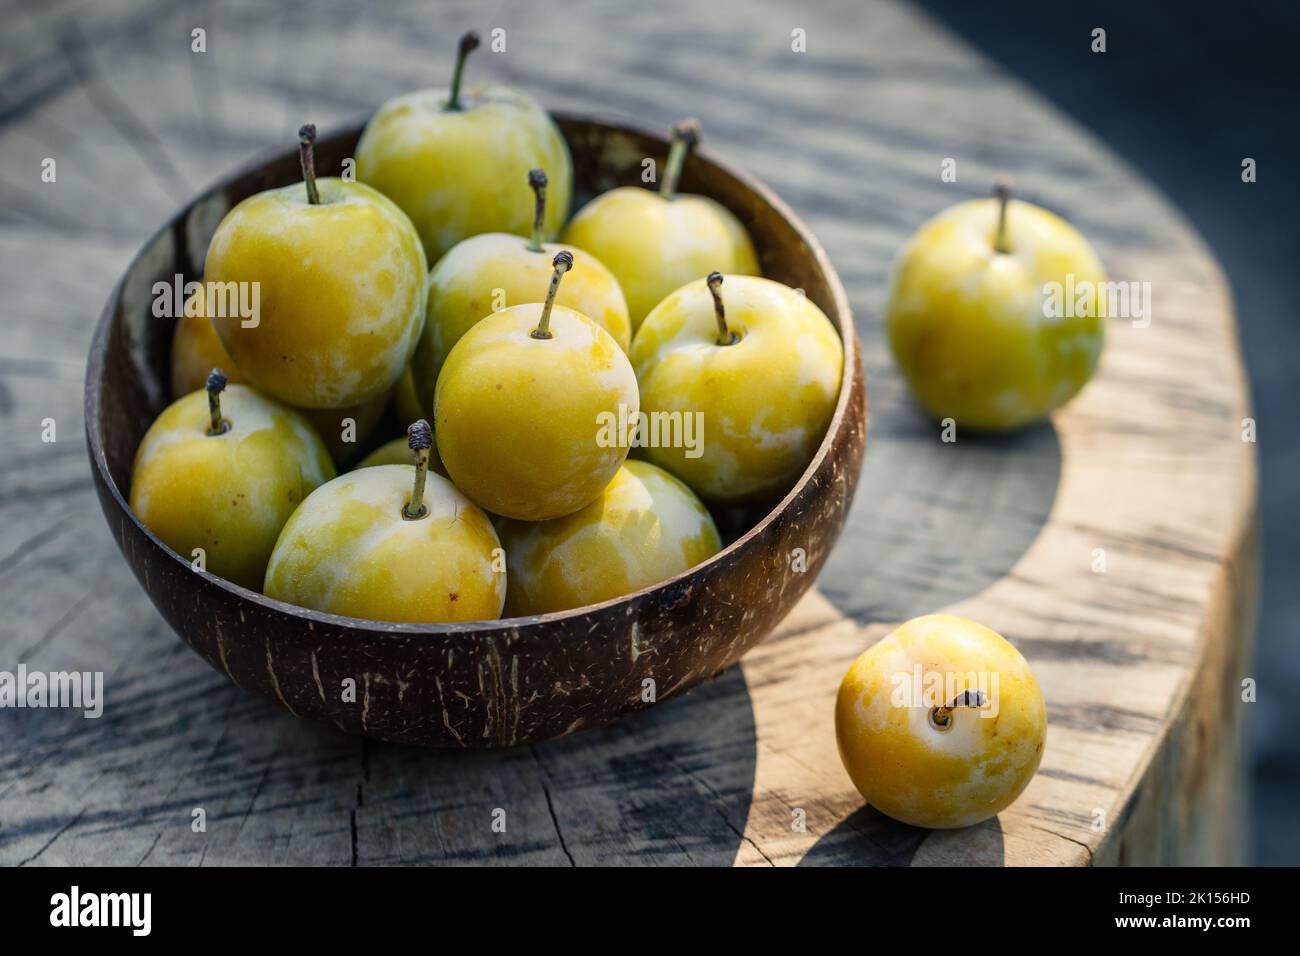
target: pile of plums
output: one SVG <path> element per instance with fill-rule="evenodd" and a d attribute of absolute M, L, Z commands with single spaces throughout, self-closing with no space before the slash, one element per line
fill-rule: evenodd
<path fill-rule="evenodd" d="M 134 513 L 167 545 L 208 572 L 302 607 L 365 619 L 434 623 L 545 613 L 607 601 L 681 573 L 719 551 L 720 535 L 706 506 L 766 501 L 786 492 L 810 461 L 831 419 L 843 375 L 843 345 L 828 318 L 800 292 L 760 276 L 753 243 L 736 216 L 710 198 L 677 193 L 677 183 L 699 134 L 694 122 L 678 124 L 658 188 L 622 187 L 597 196 L 565 224 L 573 188 L 572 159 L 555 122 L 530 96 L 502 87 L 460 90 L 464 63 L 478 39 L 463 36 L 449 92 L 426 90 L 395 98 L 371 118 L 356 149 L 355 180 L 315 176 L 312 126 L 299 131 L 304 182 L 251 195 L 224 216 L 207 251 L 204 285 L 257 284 L 257 321 L 221 310 L 201 291 L 188 300 L 173 339 L 172 384 L 176 399 L 150 427 L 136 454 L 130 497 Z M 391 400 L 410 429 L 340 476 Z"/>

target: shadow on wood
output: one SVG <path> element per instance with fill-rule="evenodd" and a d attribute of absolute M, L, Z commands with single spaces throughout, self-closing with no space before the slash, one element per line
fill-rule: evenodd
<path fill-rule="evenodd" d="M 983 435 L 957 430 L 957 441 L 943 442 L 940 427 L 907 398 L 881 415 L 878 403 L 871 425 L 876 440 L 866 460 L 856 501 L 837 548 L 818 580 L 818 589 L 838 610 L 860 623 L 895 622 L 942 609 L 979 593 L 1006 575 L 1038 536 L 1052 509 L 1061 475 L 1061 450 L 1057 434 L 1050 421 L 1009 435 Z"/>
<path fill-rule="evenodd" d="M 636 713 L 615 724 L 549 742 L 488 752 L 444 752 L 366 741 L 366 797 L 356 814 L 359 865 L 499 862 L 590 865 L 627 864 L 728 866 L 735 860 L 753 796 L 756 744 L 753 710 L 742 669 L 734 667 L 680 699 Z M 429 843 L 431 829 L 439 841 Z M 506 829 L 493 831 L 494 821 Z"/>
<path fill-rule="evenodd" d="M 898 824 L 867 805 L 850 815 L 811 847 L 800 862 L 799 866 L 894 866 L 952 864 L 952 851 L 954 847 L 964 856 L 963 865 L 999 866 L 1004 864 L 1003 837 L 1000 821 L 996 818 L 973 827 L 944 831 L 934 831 Z"/>
<path fill-rule="evenodd" d="M 618 724 L 543 744 L 480 752 L 436 751 L 349 736 L 327 725 L 295 719 L 268 701 L 246 694 L 190 658 L 159 626 L 150 639 L 159 667 L 142 681 L 108 681 L 104 716 L 88 722 L 69 710 L 13 710 L 8 725 L 25 743 L 0 755 L 0 779 L 37 778 L 56 765 L 82 779 L 75 811 L 57 794 L 34 813 L 0 822 L 0 862 L 72 863 L 90 856 L 111 864 L 247 864 L 255 862 L 305 865 L 466 864 L 577 864 L 730 865 L 736 857 L 753 795 L 756 751 L 753 710 L 743 672 L 738 666 L 678 699 L 632 715 Z M 175 746 L 179 733 L 191 734 L 197 745 Z M 203 830 L 193 829 L 200 810 Z"/>

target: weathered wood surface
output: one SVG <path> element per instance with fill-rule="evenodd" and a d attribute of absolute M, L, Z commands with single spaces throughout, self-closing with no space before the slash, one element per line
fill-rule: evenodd
<path fill-rule="evenodd" d="M 0 710 L 0 862 L 150 864 L 455 862 L 713 864 L 1190 862 L 1240 859 L 1238 742 L 1255 575 L 1254 447 L 1240 440 L 1247 397 L 1229 294 L 1215 263 L 1185 223 L 1115 157 L 916 11 L 893 3 L 566 4 L 562 12 L 537 4 L 243 3 L 0 4 L 0 443 L 0 668 L 104 670 L 107 704 L 99 721 L 62 711 Z M 848 288 L 864 341 L 872 417 L 864 475 L 849 527 L 814 593 L 772 638 L 713 684 L 619 724 L 545 745 L 485 755 L 442 755 L 364 742 L 294 718 L 228 684 L 168 632 L 116 553 L 93 498 L 82 436 L 81 383 L 92 321 L 131 254 L 176 205 L 223 171 L 291 135 L 308 118 L 328 128 L 411 86 L 443 82 L 454 37 L 466 27 L 506 29 L 507 53 L 480 52 L 471 79 L 521 84 L 555 107 L 609 110 L 663 125 L 695 113 L 715 150 L 767 180 L 820 235 Z M 885 349 L 879 321 L 890 258 L 915 225 L 950 202 L 980 194 L 997 173 L 1011 174 L 1025 195 L 1067 215 L 1095 242 L 1114 277 L 1152 282 L 1154 319 L 1147 329 L 1114 319 L 1098 379 L 1052 425 L 1007 440 L 946 443 L 910 403 Z M 835 686 L 853 656 L 902 618 L 943 608 L 970 615 L 1005 633 L 1029 658 L 1048 698 L 1050 734 L 1042 769 L 1020 800 L 995 821 L 961 832 L 925 833 L 866 811 L 837 760 L 830 717 Z M 192 28 L 207 29 L 207 54 L 190 53 Z M 944 157 L 957 159 L 958 182 L 939 181 Z M 43 158 L 57 159 L 57 183 L 40 181 Z M 791 52 L 793 29 L 806 30 L 807 53 Z M 45 418 L 57 421 L 57 443 L 40 440 Z M 206 833 L 190 828 L 196 807 L 207 811 Z M 492 831 L 495 809 L 506 810 L 506 833 Z M 1092 571 L 1096 548 L 1105 549 L 1106 572 Z"/>

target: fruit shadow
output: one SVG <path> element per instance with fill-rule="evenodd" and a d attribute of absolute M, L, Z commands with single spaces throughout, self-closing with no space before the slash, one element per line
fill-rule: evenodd
<path fill-rule="evenodd" d="M 1007 574 L 1034 541 L 1052 510 L 1060 480 L 1061 452 L 1057 432 L 1050 422 L 1005 435 L 956 432 L 956 442 L 943 442 L 941 428 L 908 398 L 899 396 L 873 419 L 861 480 L 846 527 L 818 582 L 819 591 L 840 611 L 862 625 L 903 620 L 942 609 L 977 594 Z M 813 845 L 799 865 L 913 865 L 950 857 L 957 849 L 973 865 L 1001 865 L 1004 861 L 1003 833 L 997 819 L 964 830 L 930 831 L 898 823 L 865 806 L 848 816 Z"/>
<path fill-rule="evenodd" d="M 835 607 L 858 623 L 897 622 L 936 611 L 979 593 L 1008 573 L 1036 538 L 1051 512 L 1061 476 L 1061 449 L 1055 428 L 1048 422 L 1006 435 L 990 435 L 957 431 L 955 442 L 943 442 L 940 427 L 907 398 L 899 398 L 891 406 L 874 408 L 863 470 L 846 526 L 818 581 L 818 589 Z"/>
<path fill-rule="evenodd" d="M 898 823 L 869 807 L 863 807 L 846 818 L 831 831 L 819 839 L 800 861 L 798 866 L 892 866 L 927 865 L 939 861 L 952 866 L 952 855 L 960 847 L 962 865 L 983 866 L 1001 866 L 1005 862 L 1003 833 L 997 817 L 973 827 L 954 830 L 928 830 Z"/>

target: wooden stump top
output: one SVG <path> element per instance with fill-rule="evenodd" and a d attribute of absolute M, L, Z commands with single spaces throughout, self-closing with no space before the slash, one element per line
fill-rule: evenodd
<path fill-rule="evenodd" d="M 1184 220 L 1113 154 L 919 12 L 892 2 L 649 4 L 568 8 L 562 18 L 535 4 L 429 6 L 412 1 L 361 9 L 352 3 L 176 5 L 141 2 L 14 12 L 0 38 L 0 151 L 4 156 L 0 231 L 0 669 L 104 671 L 106 706 L 98 721 L 57 710 L 0 710 L 0 863 L 136 864 L 315 863 L 1055 864 L 1230 861 L 1240 855 L 1238 739 L 1256 574 L 1254 445 L 1242 437 L 1249 410 L 1229 291 L 1215 262 Z M 406 89 L 444 83 L 457 34 L 474 26 L 485 36 L 468 81 L 517 84 L 555 108 L 600 110 L 662 125 L 696 114 L 714 151 L 767 181 L 818 233 L 847 286 L 862 337 L 872 406 L 865 467 L 849 526 L 814 592 L 768 641 L 712 684 L 605 729 L 495 754 L 439 754 L 366 742 L 294 718 L 232 686 L 170 634 L 116 552 L 93 496 L 82 434 L 82 376 L 91 327 L 113 283 L 146 237 L 190 194 L 258 151 L 291 141 L 301 121 L 338 125 Z M 898 247 L 925 218 L 956 201 L 980 195 L 1004 173 L 1022 196 L 1067 216 L 1095 243 L 1113 279 L 1151 282 L 1151 322 L 1112 319 L 1098 377 L 1052 424 L 1011 438 L 945 441 L 913 405 L 888 354 L 881 327 L 887 272 Z M 1048 701 L 1049 738 L 1040 774 L 1000 818 L 967 830 L 932 833 L 898 825 L 865 808 L 837 759 L 831 716 L 838 681 L 854 656 L 904 618 L 941 609 L 972 617 L 1008 636 L 1030 660 Z M 957 182 L 941 182 L 941 163 L 956 160 Z M 205 29 L 206 53 L 191 52 L 193 29 Z M 56 160 L 57 181 L 41 181 L 44 159 Z M 491 52 L 492 29 L 504 29 L 505 52 Z"/>

